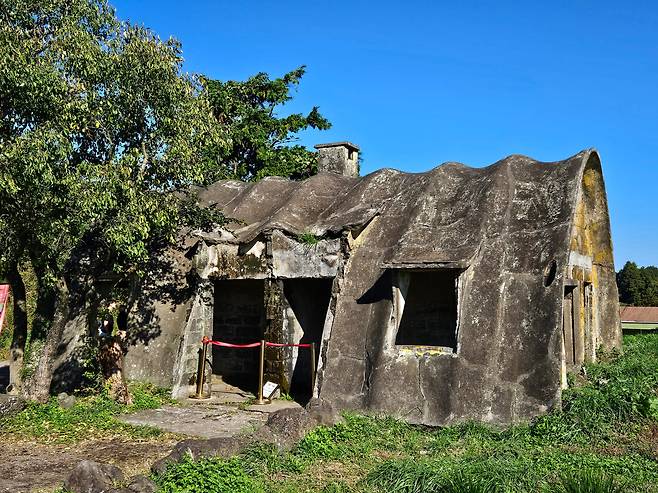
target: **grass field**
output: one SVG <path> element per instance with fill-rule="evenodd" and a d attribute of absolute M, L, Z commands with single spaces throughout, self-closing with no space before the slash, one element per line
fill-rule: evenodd
<path fill-rule="evenodd" d="M 167 438 L 168 434 L 156 428 L 128 425 L 116 419 L 118 415 L 145 409 L 155 409 L 166 403 L 172 403 L 167 390 L 143 383 L 131 383 L 129 387 L 133 398 L 133 405 L 127 406 L 118 404 L 109 398 L 106 392 L 102 391 L 96 394 L 78 398 L 74 406 L 68 409 L 62 408 L 54 397 L 46 404 L 29 403 L 26 409 L 14 416 L 0 420 L 0 429 L 5 440 L 34 440 L 41 443 L 72 444 L 85 440 L 118 437 L 137 440 Z"/>
<path fill-rule="evenodd" d="M 563 393 L 564 408 L 532 422 L 501 430 L 473 423 L 435 429 L 409 425 L 391 418 L 346 414 L 344 422 L 332 427 L 319 427 L 311 432 L 291 452 L 279 453 L 268 446 L 256 446 L 240 456 L 229 460 L 184 461 L 156 478 L 163 492 L 381 492 L 406 493 L 437 492 L 647 492 L 658 491 L 658 334 L 625 336 L 623 355 L 604 355 L 601 362 L 587 366 L 587 380 Z"/>

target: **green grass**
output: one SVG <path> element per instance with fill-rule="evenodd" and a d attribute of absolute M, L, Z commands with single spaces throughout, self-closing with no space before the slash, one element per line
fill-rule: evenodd
<path fill-rule="evenodd" d="M 331 427 L 321 426 L 313 430 L 290 452 L 280 453 L 270 446 L 256 445 L 237 458 L 229 460 L 213 459 L 171 467 L 165 475 L 154 478 L 167 491 L 202 491 L 185 488 L 201 475 L 209 477 L 222 476 L 226 470 L 236 482 L 229 487 L 216 482 L 213 491 L 250 492 L 298 492 L 302 491 L 396 493 L 454 492 L 579 493 L 658 492 L 658 333 L 624 337 L 624 355 L 603 354 L 599 363 L 587 366 L 587 380 L 563 393 L 563 409 L 528 423 L 502 430 L 475 423 L 468 423 L 437 429 L 410 425 L 392 418 L 346 414 L 343 422 Z"/>
<path fill-rule="evenodd" d="M 118 436 L 136 440 L 154 439 L 167 437 L 167 434 L 155 428 L 129 425 L 121 422 L 117 419 L 119 415 L 145 409 L 153 409 L 171 401 L 166 390 L 144 383 L 131 383 L 129 387 L 133 396 L 133 404 L 129 406 L 120 405 L 110 399 L 104 391 L 77 399 L 75 405 L 69 409 L 61 408 L 55 397 L 45 404 L 29 403 L 26 409 L 14 416 L 0 420 L 0 426 L 4 438 L 33 439 L 45 443 L 74 443 L 83 440 Z"/>

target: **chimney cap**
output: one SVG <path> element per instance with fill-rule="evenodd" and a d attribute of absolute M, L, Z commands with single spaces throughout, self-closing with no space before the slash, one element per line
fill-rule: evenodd
<path fill-rule="evenodd" d="M 354 144 L 350 142 L 346 141 L 342 141 L 340 142 L 326 143 L 322 144 L 318 144 L 313 147 L 316 149 L 336 147 L 345 147 L 351 150 L 356 151 L 360 151 L 360 148 Z"/>

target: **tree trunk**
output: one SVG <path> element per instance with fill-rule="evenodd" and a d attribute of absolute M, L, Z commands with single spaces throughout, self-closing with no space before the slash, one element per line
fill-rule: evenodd
<path fill-rule="evenodd" d="M 18 269 L 18 264 L 13 264 L 10 268 L 7 277 L 11 286 L 13 301 L 13 336 L 10 349 L 10 384 L 14 385 L 18 390 L 21 386 L 21 373 L 26 342 L 27 338 L 28 326 L 26 291 L 25 285 Z"/>
<path fill-rule="evenodd" d="M 115 336 L 102 337 L 98 355 L 102 374 L 108 388 L 110 396 L 112 399 L 121 404 L 128 405 L 132 404 L 132 397 L 128 389 L 123 373 L 124 343 L 122 334 Z"/>
<path fill-rule="evenodd" d="M 53 366 L 69 315 L 69 291 L 66 282 L 63 278 L 58 280 L 54 290 L 40 290 L 39 299 L 37 305 L 37 314 L 31 345 L 36 342 L 35 337 L 45 341 L 38 357 L 38 363 L 23 391 L 27 398 L 43 403 L 49 399 L 50 387 L 54 370 Z M 53 312 L 52 322 L 48 319 Z"/>

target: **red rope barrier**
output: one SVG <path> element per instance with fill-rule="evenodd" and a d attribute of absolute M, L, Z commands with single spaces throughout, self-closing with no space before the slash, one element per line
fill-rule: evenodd
<path fill-rule="evenodd" d="M 212 340 L 205 336 L 204 336 L 202 340 L 202 344 L 210 344 L 223 347 L 234 348 L 250 348 L 259 347 L 261 343 L 260 342 L 245 344 L 235 344 Z"/>
<path fill-rule="evenodd" d="M 259 347 L 261 342 L 246 344 L 234 344 L 218 341 L 211 341 L 208 341 L 208 343 L 217 346 L 232 348 L 250 348 Z"/>
<path fill-rule="evenodd" d="M 201 340 L 202 344 L 210 344 L 222 347 L 235 348 L 252 348 L 259 347 L 262 343 L 258 342 L 246 344 L 235 344 L 212 340 L 206 337 Z M 280 343 L 266 342 L 265 345 L 269 347 L 291 347 L 310 348 L 312 344 L 286 344 Z"/>
<path fill-rule="evenodd" d="M 284 344 L 280 343 L 266 342 L 266 346 L 271 347 L 291 347 L 310 348 L 312 344 Z"/>

